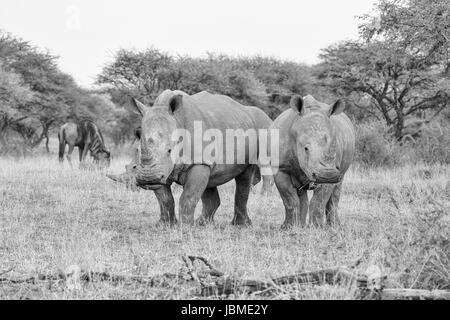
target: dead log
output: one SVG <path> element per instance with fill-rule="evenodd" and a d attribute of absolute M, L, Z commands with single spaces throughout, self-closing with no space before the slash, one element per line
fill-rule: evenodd
<path fill-rule="evenodd" d="M 450 300 L 450 291 L 442 290 L 432 290 L 384 288 L 385 282 L 387 277 L 383 275 L 378 267 L 374 266 L 369 267 L 365 275 L 357 275 L 345 267 L 334 268 L 308 272 L 303 272 L 271 279 L 271 281 L 262 281 L 232 277 L 224 275 L 221 271 L 217 271 L 205 258 L 189 256 L 190 261 L 200 260 L 212 270 L 218 272 L 214 283 L 208 284 L 201 280 L 201 275 L 199 281 L 202 285 L 201 292 L 201 296 L 228 295 L 233 294 L 240 291 L 249 294 L 269 294 L 277 291 L 281 287 L 295 284 L 300 285 L 327 285 L 355 286 L 359 290 L 358 299 L 411 299 L 434 300 Z"/>
<path fill-rule="evenodd" d="M 293 275 L 284 276 L 271 280 L 277 285 L 299 284 L 320 285 L 327 284 L 331 285 L 342 284 L 351 284 L 355 283 L 359 287 L 366 287 L 367 283 L 367 279 L 364 277 L 358 277 L 353 274 L 345 267 L 340 267 L 338 268 L 326 269 L 315 271 L 298 273 Z"/>
<path fill-rule="evenodd" d="M 369 267 L 365 275 L 358 275 L 348 268 L 343 267 L 304 272 L 273 278 L 267 281 L 261 280 L 245 279 L 227 275 L 218 270 L 203 257 L 189 256 L 184 255 L 182 258 L 187 269 L 176 274 L 172 273 L 165 273 L 161 275 L 150 276 L 144 275 L 129 275 L 113 274 L 106 272 L 98 272 L 82 270 L 77 266 L 69 266 L 65 272 L 61 271 L 51 274 L 40 274 L 36 276 L 16 278 L 12 277 L 0 277 L 0 285 L 27 283 L 36 284 L 46 281 L 62 282 L 68 290 L 78 290 L 82 288 L 82 282 L 95 282 L 108 281 L 114 283 L 137 283 L 153 287 L 161 287 L 172 288 L 195 283 L 198 289 L 197 293 L 202 296 L 213 296 L 230 295 L 239 292 L 257 295 L 273 295 L 288 286 L 297 285 L 312 285 L 317 286 L 326 285 L 354 286 L 358 294 L 356 298 L 363 299 L 412 299 L 435 300 L 450 300 L 450 291 L 444 290 L 424 290 L 416 289 L 384 288 L 386 276 L 382 275 L 380 268 L 373 266 Z M 197 260 L 206 266 L 206 270 L 201 270 L 194 265 Z M 0 272 L 0 276 L 10 272 L 13 268 Z"/>

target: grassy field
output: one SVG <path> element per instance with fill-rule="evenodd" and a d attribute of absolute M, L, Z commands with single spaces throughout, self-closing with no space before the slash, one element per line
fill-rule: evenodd
<path fill-rule="evenodd" d="M 339 266 L 351 266 L 362 256 L 362 262 L 356 270 L 362 272 L 370 265 L 378 265 L 388 277 L 388 285 L 403 288 L 450 288 L 450 166 L 407 166 L 395 169 L 364 169 L 354 166 L 346 176 L 339 209 L 342 226 L 334 229 L 300 228 L 284 231 L 279 230 L 284 217 L 284 208 L 275 187 L 272 194 L 266 198 L 259 195 L 260 184 L 252 192 L 249 203 L 249 211 L 254 225 L 249 228 L 235 228 L 230 225 L 233 213 L 234 182 L 219 189 L 222 204 L 217 213 L 215 226 L 195 227 L 185 230 L 156 227 L 159 211 L 156 199 L 151 191 L 130 191 L 106 178 L 104 172 L 82 171 L 59 166 L 55 156 L 14 161 L 0 158 L 0 271 L 13 268 L 7 275 L 16 276 L 53 272 L 75 264 L 85 269 L 115 273 L 155 275 L 167 272 L 178 272 L 182 266 L 181 254 L 204 256 L 220 270 L 229 274 L 263 280 L 300 271 Z M 0 299 L 79 299 L 165 299 L 194 298 L 191 290 L 175 286 L 169 290 L 136 285 L 121 285 L 105 282 L 88 283 L 79 291 L 68 291 L 63 286 L 0 284 Z M 356 293 L 350 288 L 318 287 L 281 289 L 275 298 L 352 299 Z M 128 159 L 114 159 L 110 171 L 121 172 Z M 238 293 L 234 298 L 259 298 Z M 182 188 L 174 187 L 177 202 Z M 195 216 L 200 214 L 200 203 Z"/>

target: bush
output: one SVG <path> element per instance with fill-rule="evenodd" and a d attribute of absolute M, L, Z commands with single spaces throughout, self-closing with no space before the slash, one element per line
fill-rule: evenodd
<path fill-rule="evenodd" d="M 372 166 L 376 167 L 381 166 L 389 166 L 391 167 L 400 164 L 403 158 L 401 148 L 387 132 L 389 127 L 380 122 L 372 122 L 370 123 L 364 123 L 356 126 L 356 161 L 360 164 L 366 166 Z"/>
<path fill-rule="evenodd" d="M 404 148 L 408 149 L 410 156 L 410 161 L 415 162 L 420 161 L 429 164 L 433 163 L 446 164 L 450 164 L 450 126 L 442 125 L 438 123 L 434 123 L 433 125 L 428 125 L 423 131 L 421 136 L 414 141 L 412 141 L 405 143 Z"/>
<path fill-rule="evenodd" d="M 410 212 L 400 220 L 396 218 L 386 225 L 388 234 L 385 250 L 385 264 L 398 275 L 397 285 L 408 288 L 429 289 L 450 289 L 450 242 L 448 237 L 450 230 L 450 226 L 448 222 L 448 204 L 442 204 L 434 200 L 437 195 L 440 200 L 444 190 L 437 190 L 432 187 L 423 185 L 419 186 L 413 183 L 408 186 L 404 186 L 403 198 L 410 203 L 412 207 Z"/>
<path fill-rule="evenodd" d="M 385 166 L 390 167 L 402 164 L 409 163 L 413 164 L 417 163 L 432 164 L 450 164 L 450 126 L 437 122 L 427 125 L 421 132 L 419 137 L 415 139 L 405 139 L 401 142 L 397 141 L 392 135 L 388 133 L 388 127 L 381 122 L 369 122 L 356 125 L 356 161 L 363 166 L 380 167 Z"/>

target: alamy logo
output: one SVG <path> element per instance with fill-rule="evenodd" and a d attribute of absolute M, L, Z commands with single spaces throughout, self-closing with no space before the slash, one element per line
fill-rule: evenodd
<path fill-rule="evenodd" d="M 171 139 L 176 144 L 171 153 L 173 163 L 197 164 L 201 163 L 214 164 L 256 164 L 260 166 L 262 175 L 271 175 L 274 169 L 278 169 L 279 159 L 279 134 L 278 129 L 229 129 L 223 130 L 211 128 L 204 130 L 202 121 L 194 121 L 193 132 L 185 129 L 178 129 L 173 132 Z"/>

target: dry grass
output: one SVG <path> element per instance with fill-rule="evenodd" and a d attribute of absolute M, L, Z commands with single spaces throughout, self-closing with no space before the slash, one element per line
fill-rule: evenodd
<path fill-rule="evenodd" d="M 178 272 L 182 266 L 180 255 L 185 254 L 204 256 L 223 272 L 250 278 L 261 279 L 308 270 L 353 264 L 359 258 L 364 257 L 357 269 L 361 271 L 373 264 L 380 266 L 388 276 L 390 285 L 398 287 L 431 288 L 450 288 L 450 246 L 449 241 L 450 167 L 440 166 L 431 167 L 411 166 L 386 170 L 372 170 L 353 168 L 346 177 L 339 210 L 342 226 L 336 229 L 298 228 L 283 232 L 279 228 L 284 217 L 284 208 L 276 190 L 268 197 L 261 197 L 254 189 L 249 202 L 249 211 L 254 225 L 250 228 L 236 228 L 229 225 L 233 214 L 233 183 L 220 187 L 222 205 L 217 212 L 215 226 L 193 227 L 186 230 L 157 228 L 155 224 L 159 217 L 157 202 L 152 192 L 144 190 L 133 192 L 107 179 L 103 173 L 94 171 L 82 171 L 59 166 L 55 157 L 41 157 L 19 161 L 0 159 L 0 271 L 14 266 L 13 275 L 53 272 L 74 264 L 86 269 L 126 274 L 158 274 L 166 272 Z M 61 287 L 26 285 L 0 285 L 0 298 L 65 299 L 81 298 L 86 299 L 164 299 L 193 298 L 190 291 L 174 286 L 173 290 L 162 290 L 136 285 L 116 285 L 108 282 L 87 284 L 81 291 L 69 291 Z M 340 299 L 351 299 L 356 296 L 351 288 L 297 288 L 279 292 L 277 298 Z M 114 159 L 112 171 L 121 172 L 127 159 Z M 235 298 L 257 298 L 238 293 Z M 182 188 L 174 187 L 177 201 Z M 201 212 L 198 205 L 196 216 Z"/>

